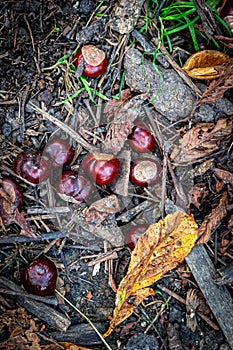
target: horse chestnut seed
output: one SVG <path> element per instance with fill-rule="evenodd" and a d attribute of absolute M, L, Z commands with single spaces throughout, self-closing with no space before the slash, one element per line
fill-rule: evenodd
<path fill-rule="evenodd" d="M 129 143 L 131 147 L 132 148 L 138 152 L 144 152 L 153 151 L 154 148 L 156 143 L 154 137 L 147 128 L 145 124 L 140 122 L 138 122 L 133 128 L 131 133 L 128 138 L 129 139 Z"/>
<path fill-rule="evenodd" d="M 11 197 L 12 193 L 14 198 L 14 203 L 18 210 L 21 210 L 23 202 L 23 194 L 20 186 L 16 181 L 9 177 L 4 177 L 2 180 L 2 186 L 6 193 L 10 195 Z"/>
<path fill-rule="evenodd" d="M 23 271 L 22 276 L 22 283 L 24 287 L 28 292 L 33 294 L 42 296 L 46 296 L 50 294 L 55 291 L 57 280 L 57 270 L 55 264 L 49 259 L 44 256 L 40 256 L 29 264 L 27 264 Z"/>
<path fill-rule="evenodd" d="M 157 183 L 160 177 L 161 168 L 159 162 L 155 160 L 148 158 L 140 158 L 135 161 L 131 166 L 130 171 L 130 179 L 133 184 L 146 187 L 153 184 Z"/>
<path fill-rule="evenodd" d="M 232 5 L 230 6 L 225 6 L 222 12 L 221 11 L 221 16 L 222 16 L 224 20 L 227 24 L 233 34 L 233 7 Z"/>
<path fill-rule="evenodd" d="M 104 51 L 98 48 L 93 45 L 86 45 L 80 48 L 79 48 L 75 56 L 74 60 L 74 64 L 77 68 L 78 67 L 83 64 L 83 70 L 82 74 L 87 77 L 97 77 L 101 75 L 105 72 L 107 68 L 108 62 L 106 55 Z"/>
<path fill-rule="evenodd" d="M 130 230 L 126 232 L 125 238 L 126 242 L 126 245 L 132 250 L 134 249 L 139 238 L 144 234 L 148 227 L 147 225 L 141 224 L 136 226 L 135 226 L 130 229 Z"/>
<path fill-rule="evenodd" d="M 85 157 L 82 163 L 82 167 L 83 169 L 90 178 L 98 185 L 106 185 L 110 183 L 115 179 L 119 172 L 120 168 L 120 164 L 119 160 L 112 155 L 103 153 L 100 153 L 96 152 Z"/>
<path fill-rule="evenodd" d="M 93 186 L 90 181 L 79 175 L 79 172 L 70 170 L 68 171 L 64 171 L 58 181 L 56 185 L 56 188 L 59 193 L 65 197 L 66 196 L 70 197 L 75 199 L 75 201 L 85 201 L 90 195 L 92 191 L 93 187 Z"/>
<path fill-rule="evenodd" d="M 58 138 L 54 138 L 54 139 L 48 142 L 45 147 L 43 151 L 43 155 L 47 156 L 51 161 L 53 167 L 61 167 L 70 163 L 72 160 L 74 156 L 74 150 L 70 145 L 68 141 L 63 139 Z"/>
<path fill-rule="evenodd" d="M 14 162 L 14 170 L 16 174 L 17 174 L 26 180 L 34 184 L 37 184 L 43 181 L 47 180 L 50 175 L 51 169 L 51 165 L 49 161 L 43 157 L 42 156 L 40 152 L 36 151 L 26 151 L 17 155 Z"/>

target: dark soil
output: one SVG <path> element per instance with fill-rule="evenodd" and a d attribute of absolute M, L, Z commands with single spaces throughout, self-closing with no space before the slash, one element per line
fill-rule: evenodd
<path fill-rule="evenodd" d="M 133 41 L 133 36 L 126 37 L 123 43 L 120 34 L 109 29 L 106 25 L 108 18 L 116 1 L 103 1 L 101 10 L 104 16 L 90 18 L 99 1 L 46 1 L 40 0 L 6 1 L 2 0 L 0 6 L 0 141 L 1 177 L 7 175 L 17 178 L 13 172 L 13 162 L 19 152 L 30 149 L 42 150 L 50 138 L 55 135 L 62 137 L 67 136 L 58 127 L 31 108 L 30 101 L 75 130 L 91 145 L 98 146 L 104 140 L 109 122 L 103 112 L 106 102 L 96 96 L 93 91 L 98 90 L 108 98 L 118 93 L 124 67 L 123 63 L 125 51 Z M 59 197 L 54 189 L 54 184 L 61 171 L 54 171 L 49 181 L 35 186 L 26 182 L 22 178 L 17 179 L 24 191 L 24 202 L 22 212 L 32 230 L 40 234 L 54 233 L 54 240 L 44 240 L 6 243 L 0 245 L 0 274 L 20 285 L 20 275 L 26 263 L 42 252 L 52 259 L 57 266 L 59 272 L 58 291 L 85 314 L 103 332 L 107 330 L 114 308 L 115 296 L 113 279 L 117 287 L 126 273 L 131 251 L 126 247 L 116 248 L 94 234 L 98 227 L 88 231 L 80 224 L 86 207 L 96 200 L 114 192 L 112 187 L 96 187 L 90 202 L 78 204 L 68 203 Z M 182 262 L 176 269 L 171 271 L 153 287 L 156 292 L 155 296 L 147 299 L 136 310 L 131 317 L 126 320 L 106 339 L 112 349 L 126 349 L 130 350 L 145 349 L 180 349 L 225 350 L 229 349 L 226 340 L 205 300 L 185 262 Z M 95 44 L 105 50 L 111 64 L 104 78 L 88 79 L 93 89 L 92 97 L 102 108 L 98 116 L 97 108 L 85 90 L 65 104 L 59 104 L 78 90 L 78 79 L 65 64 L 54 66 L 66 54 L 71 61 L 73 51 L 77 46 L 78 42 Z M 129 183 L 129 197 L 120 197 L 121 213 L 109 215 L 103 222 L 104 227 L 117 234 L 118 227 L 124 235 L 128 228 L 137 223 L 151 224 L 161 218 L 159 210 L 160 199 L 154 195 L 147 208 L 131 215 L 129 220 L 118 220 L 119 216 L 142 204 L 147 194 L 143 189 L 137 189 Z M 229 264 L 233 256 L 232 247 L 230 243 L 223 256 L 220 249 L 224 239 L 226 244 L 232 240 L 232 234 L 228 224 L 232 209 L 230 198 L 227 216 L 219 224 L 207 245 L 207 250 L 216 268 Z M 73 341 L 78 345 L 97 350 L 106 349 L 97 335 L 88 328 L 91 333 L 87 340 L 83 333 L 78 341 L 76 335 L 58 331 L 30 314 L 38 326 L 35 332 L 39 334 L 40 344 L 49 344 L 48 340 Z M 215 190 L 216 180 L 210 167 L 206 173 L 195 176 L 194 183 L 203 183 L 209 192 L 200 210 L 191 204 L 189 211 L 194 214 L 199 225 L 218 203 L 219 195 Z M 187 324 L 187 311 L 185 301 L 189 289 L 194 289 L 199 299 L 198 309 L 206 320 L 196 315 L 196 327 L 192 331 Z M 74 308 L 58 296 L 58 304 L 55 308 L 71 320 L 71 327 L 75 327 L 77 333 L 86 322 Z M 232 171 L 232 146 L 230 138 L 219 156 L 213 156 L 214 166 Z M 4 292 L 0 299 L 0 320 L 8 310 L 18 309 L 20 301 Z M 88 151 L 81 145 L 73 141 L 76 154 L 73 163 L 65 169 L 78 168 Z M 13 223 L 2 229 L 1 236 L 19 236 L 20 226 Z M 88 264 L 108 250 L 117 254 L 114 258 L 94 265 Z M 7 325 L 0 329 L 0 343 L 7 340 L 13 331 Z M 173 208 L 174 188 L 170 174 L 168 180 L 168 196 Z M 192 44 L 187 48 L 187 32 L 181 40 L 182 49 L 193 51 Z M 80 30 L 87 24 L 95 24 L 94 29 L 84 33 Z M 186 120 L 174 124 L 175 130 L 188 124 Z M 233 101 L 231 89 L 225 95 L 229 101 Z M 23 349 L 22 346 L 8 345 L 7 349 Z M 158 147 L 156 151 L 162 163 L 162 151 Z M 29 340 L 24 348 L 34 349 Z M 56 232 L 64 233 L 62 238 L 56 238 Z M 48 210 L 55 206 L 58 211 L 54 213 Z M 136 43 L 136 48 L 143 52 L 141 45 Z M 232 183 L 227 189 L 232 196 Z M 228 289 L 232 294 L 232 289 L 229 284 Z M 164 124 L 169 125 L 170 121 L 166 120 Z M 196 164 L 191 164 L 190 169 L 194 168 Z M 125 83 L 123 89 L 129 88 Z"/>

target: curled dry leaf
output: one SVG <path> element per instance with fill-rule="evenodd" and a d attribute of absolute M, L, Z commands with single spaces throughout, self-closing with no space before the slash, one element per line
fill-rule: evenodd
<path fill-rule="evenodd" d="M 167 215 L 165 219 L 161 220 L 157 223 L 149 226 L 147 230 L 139 239 L 132 253 L 128 271 L 126 275 L 121 282 L 117 291 L 114 314 L 109 328 L 105 335 L 108 336 L 116 326 L 130 316 L 137 305 L 146 297 L 154 293 L 151 288 L 146 288 L 163 277 L 164 274 L 178 265 L 188 254 L 194 245 L 197 238 L 198 228 L 196 223 L 192 216 L 180 211 L 174 213 Z M 129 302 L 133 299 L 133 303 Z"/>
<path fill-rule="evenodd" d="M 105 140 L 103 144 L 103 151 L 107 153 L 117 154 L 121 151 L 128 136 L 132 131 L 133 126 L 133 121 L 141 114 L 142 106 L 143 102 L 148 98 L 149 94 L 142 94 L 131 98 L 131 95 L 128 89 L 122 92 L 121 100 L 117 101 L 112 99 L 107 104 L 104 110 L 108 120 L 112 119 L 111 120 L 110 124 Z"/>
<path fill-rule="evenodd" d="M 21 229 L 20 235 L 24 235 L 28 237 L 35 237 L 36 235 L 32 231 L 28 225 L 26 220 L 24 217 L 18 210 L 14 203 L 15 199 L 15 192 L 13 186 L 9 184 L 7 184 L 7 189 L 4 188 L 4 181 L 0 181 L 0 226 L 2 226 L 3 230 L 5 230 L 5 226 L 3 225 L 9 225 L 13 223 L 15 223 L 19 225 Z"/>
<path fill-rule="evenodd" d="M 197 324 L 196 314 L 195 312 L 200 303 L 199 300 L 197 293 L 194 289 L 189 289 L 186 296 L 186 326 L 192 330 L 193 332 L 196 330 Z"/>
<path fill-rule="evenodd" d="M 228 203 L 227 192 L 225 191 L 217 207 L 213 209 L 206 219 L 203 221 L 200 227 L 198 232 L 199 238 L 197 242 L 198 244 L 202 244 L 207 243 L 210 238 L 211 235 L 214 228 L 216 228 L 219 223 L 227 214 L 227 212 L 226 207 Z"/>
<path fill-rule="evenodd" d="M 215 167 L 214 172 L 217 176 L 220 179 L 225 183 L 229 183 L 233 184 L 233 174 L 228 171 L 222 169 L 216 168 Z"/>
<path fill-rule="evenodd" d="M 200 105 L 204 103 L 209 103 L 214 102 L 222 98 L 225 92 L 233 87 L 233 60 L 232 58 L 218 66 L 216 66 L 216 70 L 217 70 L 219 74 L 219 78 L 212 81 L 206 90 L 203 94 L 199 102 L 198 101 L 198 105 Z"/>
<path fill-rule="evenodd" d="M 183 137 L 179 141 L 179 145 L 174 148 L 171 154 L 171 159 L 173 162 L 178 164 L 191 162 L 192 163 L 200 160 L 216 152 L 222 148 L 224 142 L 227 142 L 227 138 L 231 137 L 233 130 L 233 116 L 226 118 L 218 119 L 216 123 L 198 123 L 185 133 Z"/>
<path fill-rule="evenodd" d="M 201 205 L 202 205 L 203 201 L 207 194 L 207 192 L 203 183 L 198 183 L 194 185 L 189 192 L 189 205 L 192 204 L 199 210 Z"/>
<path fill-rule="evenodd" d="M 119 202 L 117 196 L 113 194 L 103 198 L 91 204 L 91 205 L 85 213 L 85 218 L 88 223 L 97 223 L 99 224 L 107 218 L 109 214 L 114 214 L 120 211 Z"/>
<path fill-rule="evenodd" d="M 191 77 L 197 79 L 214 79 L 219 78 L 220 74 L 216 68 L 216 66 L 218 66 L 230 59 L 227 55 L 221 52 L 214 50 L 204 50 L 195 53 L 189 57 L 189 58 L 185 63 L 183 66 L 184 71 Z"/>

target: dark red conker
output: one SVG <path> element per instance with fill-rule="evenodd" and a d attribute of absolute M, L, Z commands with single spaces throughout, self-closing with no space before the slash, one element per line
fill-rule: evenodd
<path fill-rule="evenodd" d="M 91 154 L 85 157 L 82 163 L 82 167 L 83 169 L 86 173 L 96 184 L 101 185 L 106 185 L 110 183 L 115 179 L 119 172 L 120 168 L 120 164 L 119 160 L 112 155 L 103 153 L 96 153 L 98 152 Z"/>
<path fill-rule="evenodd" d="M 47 180 L 50 175 L 51 169 L 51 163 L 41 155 L 41 153 L 37 151 L 26 151 L 17 155 L 14 162 L 14 169 L 15 173 L 19 175 L 26 180 L 32 183 L 37 184 L 43 181 Z"/>
<path fill-rule="evenodd" d="M 134 249 L 139 238 L 144 234 L 148 227 L 149 226 L 142 224 L 140 224 L 133 227 L 128 231 L 127 231 L 125 236 L 126 244 L 132 251 Z"/>
<path fill-rule="evenodd" d="M 58 138 L 54 138 L 54 139 L 48 142 L 45 147 L 43 151 L 43 155 L 47 156 L 50 160 L 52 164 L 53 167 L 61 167 L 70 163 L 72 160 L 74 156 L 74 150 L 70 145 L 68 141 L 63 139 Z"/>
<path fill-rule="evenodd" d="M 138 122 L 133 128 L 131 133 L 128 138 L 129 139 L 129 143 L 131 147 L 132 148 L 138 152 L 144 152 L 153 151 L 154 148 L 156 143 L 154 137 L 143 123 Z"/>
<path fill-rule="evenodd" d="M 78 67 L 83 64 L 84 65 L 82 74 L 85 76 L 90 77 L 97 77 L 101 75 L 105 72 L 107 68 L 108 62 L 105 52 L 101 50 L 93 45 L 86 45 L 80 48 L 79 48 L 75 56 L 74 61 L 75 66 Z"/>
<path fill-rule="evenodd" d="M 138 159 L 132 163 L 130 170 L 130 179 L 133 184 L 146 187 L 154 184 L 157 183 L 160 177 L 161 169 L 159 162 L 155 160 L 148 158 L 140 158 Z"/>
<path fill-rule="evenodd" d="M 13 179 L 9 177 L 4 177 L 2 180 L 2 185 L 6 193 L 11 194 L 13 189 L 14 201 L 14 203 L 18 210 L 21 210 L 23 202 L 23 194 L 20 185 Z"/>
<path fill-rule="evenodd" d="M 28 292 L 36 295 L 45 296 L 53 293 L 56 287 L 57 277 L 57 270 L 55 264 L 49 259 L 44 256 L 40 256 L 29 264 L 27 264 L 23 271 L 22 276 L 22 283 L 24 287 Z"/>
<path fill-rule="evenodd" d="M 59 193 L 65 196 L 71 197 L 75 199 L 77 201 L 85 201 L 90 195 L 92 191 L 93 187 L 93 186 L 89 180 L 84 178 L 83 176 L 79 175 L 79 172 L 70 170 L 68 171 L 64 171 L 61 176 L 56 185 L 56 188 Z"/>

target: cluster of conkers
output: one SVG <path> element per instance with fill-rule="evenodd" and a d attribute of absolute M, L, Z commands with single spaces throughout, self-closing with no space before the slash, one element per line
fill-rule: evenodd
<path fill-rule="evenodd" d="M 130 179 L 132 183 L 138 186 L 142 186 L 146 187 L 154 184 L 158 182 L 161 170 L 159 162 L 154 158 L 154 159 L 147 157 L 139 157 L 136 161 L 132 162 L 130 170 Z M 133 126 L 132 132 L 128 137 L 131 148 L 140 153 L 150 152 L 154 150 L 156 143 L 154 136 L 150 132 L 145 124 L 141 122 L 136 122 L 134 128 Z"/>
<path fill-rule="evenodd" d="M 13 165 L 15 173 L 33 184 L 37 184 L 48 179 L 51 173 L 52 168 L 57 168 L 69 164 L 73 158 L 74 154 L 74 150 L 66 140 L 55 138 L 48 143 L 42 151 L 31 150 L 19 153 L 16 158 Z"/>

